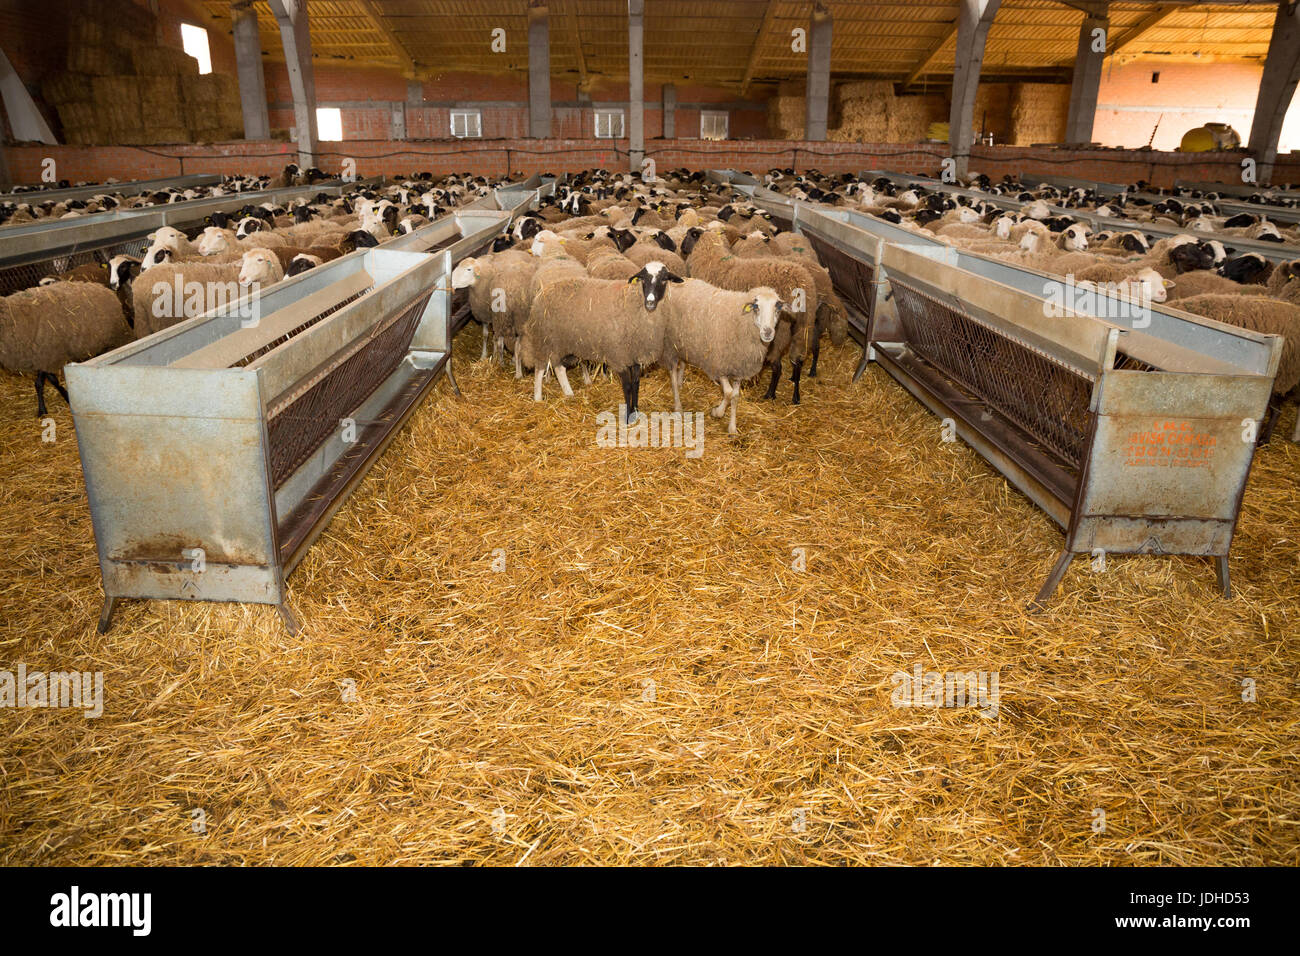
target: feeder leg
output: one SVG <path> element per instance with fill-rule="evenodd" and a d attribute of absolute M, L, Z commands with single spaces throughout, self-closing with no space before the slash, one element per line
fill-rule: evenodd
<path fill-rule="evenodd" d="M 118 598 L 113 596 L 106 596 L 104 602 L 97 628 L 98 633 L 103 634 L 107 633 L 117 604 Z"/>
<path fill-rule="evenodd" d="M 276 605 L 276 609 L 284 624 L 290 636 L 296 636 L 299 632 L 299 623 L 295 615 L 289 605 L 285 602 Z"/>
<path fill-rule="evenodd" d="M 1029 607 L 1030 613 L 1040 613 L 1046 610 L 1046 603 L 1053 595 L 1058 588 L 1075 555 L 1075 554 L 1067 549 L 1063 551 L 1040 591 Z"/>
<path fill-rule="evenodd" d="M 870 348 L 868 344 L 864 343 L 861 358 L 858 366 L 853 376 L 852 381 L 857 382 L 865 372 L 869 364 Z"/>
<path fill-rule="evenodd" d="M 454 393 L 458 398 L 462 395 L 455 378 L 452 365 L 452 357 L 449 355 L 444 367 L 446 374 Z"/>
<path fill-rule="evenodd" d="M 1231 599 L 1233 596 L 1232 592 L 1229 572 L 1228 559 L 1227 555 L 1215 556 L 1217 580 L 1222 594 L 1225 599 Z"/>

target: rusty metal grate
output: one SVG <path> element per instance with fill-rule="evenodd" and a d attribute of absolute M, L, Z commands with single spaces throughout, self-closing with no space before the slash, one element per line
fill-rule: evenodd
<path fill-rule="evenodd" d="M 992 329 L 951 304 L 941 301 L 892 275 L 890 279 L 907 343 L 913 352 L 947 375 L 950 379 L 1022 428 L 1028 435 L 1068 467 L 1081 469 L 1091 424 L 1090 399 L 1094 382 L 1090 378 Z"/>
<path fill-rule="evenodd" d="M 304 391 L 279 408 L 269 412 L 268 431 L 272 480 L 277 489 L 314 453 L 347 415 L 358 407 L 403 361 L 416 326 L 429 299 L 429 294 L 425 294 L 378 326 L 371 335 L 354 343 L 345 357 Z"/>
<path fill-rule="evenodd" d="M 244 367 L 263 355 L 273 350 L 322 320 L 362 297 L 371 290 L 371 286 L 340 301 L 283 335 L 255 350 L 234 363 L 230 367 Z"/>
<path fill-rule="evenodd" d="M 871 264 L 864 262 L 838 247 L 834 242 L 811 231 L 805 231 L 804 235 L 808 238 L 819 259 L 827 269 L 839 294 L 863 315 L 869 327 L 874 314 L 875 292 L 875 268 Z"/>

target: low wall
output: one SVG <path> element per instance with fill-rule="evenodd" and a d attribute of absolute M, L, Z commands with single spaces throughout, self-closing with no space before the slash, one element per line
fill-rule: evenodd
<path fill-rule="evenodd" d="M 627 168 L 627 140 L 564 139 L 558 140 L 504 139 L 463 141 L 353 141 L 322 144 L 318 165 L 328 172 L 338 172 L 344 157 L 354 159 L 357 175 L 400 174 L 426 170 L 436 173 L 466 171 L 495 177 L 514 172 L 562 172 L 594 167 Z M 144 179 L 192 173 L 277 173 L 297 156 L 294 143 L 239 141 L 215 144 L 136 147 L 122 146 L 88 147 L 27 145 L 3 147 L 12 180 L 25 184 L 40 180 L 42 159 L 54 158 L 58 178 L 71 180 Z M 856 172 L 870 168 L 937 174 L 947 144 L 874 144 L 762 140 L 701 141 L 697 139 L 655 140 L 646 143 L 646 153 L 662 170 L 675 167 L 748 169 L 757 173 L 774 166 L 818 169 L 828 172 Z M 1189 154 L 1141 150 L 1081 150 L 1047 147 L 973 147 L 970 168 L 995 177 L 1020 173 L 1056 174 L 1123 184 L 1144 180 L 1157 185 L 1171 185 L 1176 179 L 1241 183 L 1241 153 Z M 1300 182 L 1300 155 L 1286 154 L 1275 167 L 1275 182 Z"/>

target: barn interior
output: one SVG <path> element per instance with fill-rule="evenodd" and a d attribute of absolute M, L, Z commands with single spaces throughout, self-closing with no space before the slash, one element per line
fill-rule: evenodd
<path fill-rule="evenodd" d="M 8 865 L 647 865 L 1295 865 L 1300 657 L 1300 16 L 1294 3 L 823 0 L 110 0 L 56 4 L 0 0 L 0 416 L 0 722 L 8 739 L 0 795 L 0 861 Z M 707 285 L 744 317 L 701 345 L 684 296 Z M 564 294 L 632 305 L 582 335 Z M 649 358 L 621 359 L 625 344 L 649 326 L 662 329 Z M 768 341 L 759 287 L 781 299 Z M 741 340 L 750 350 L 725 369 L 716 354 Z"/>

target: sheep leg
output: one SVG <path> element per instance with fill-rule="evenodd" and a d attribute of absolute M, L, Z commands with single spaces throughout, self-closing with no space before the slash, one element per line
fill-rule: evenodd
<path fill-rule="evenodd" d="M 721 377 L 719 383 L 722 393 L 722 398 L 721 402 L 710 410 L 711 417 L 720 418 L 725 414 L 730 392 L 730 383 L 726 377 Z"/>
<path fill-rule="evenodd" d="M 669 369 L 670 379 L 673 392 L 674 402 L 674 411 L 678 413 L 682 411 L 680 396 L 680 386 L 681 382 L 680 375 L 683 370 L 682 365 L 677 365 Z"/>
<path fill-rule="evenodd" d="M 729 436 L 738 434 L 736 422 L 737 406 L 740 390 L 740 384 L 738 380 L 732 387 L 730 393 L 730 417 L 728 431 Z"/>
<path fill-rule="evenodd" d="M 623 390 L 624 406 L 628 424 L 632 424 L 632 417 L 633 413 L 632 409 L 633 403 L 631 373 L 629 368 L 618 372 L 618 376 Z"/>
<path fill-rule="evenodd" d="M 639 407 L 639 391 L 642 369 L 639 364 L 634 364 L 630 367 L 632 382 L 632 404 L 629 410 L 629 424 L 635 421 L 638 407 Z"/>
<path fill-rule="evenodd" d="M 820 349 L 820 344 L 824 329 L 825 322 L 822 316 L 822 310 L 818 309 L 818 314 L 814 322 L 813 340 L 811 348 L 812 356 L 812 360 L 808 375 L 809 378 L 817 377 L 817 368 Z"/>
<path fill-rule="evenodd" d="M 794 386 L 792 401 L 792 405 L 799 405 L 801 401 L 800 394 L 800 380 L 802 365 L 802 360 L 792 362 L 792 376 L 791 380 Z"/>
<path fill-rule="evenodd" d="M 770 400 L 775 398 L 776 392 L 782 369 L 782 363 L 780 359 L 776 359 L 772 364 L 772 374 L 768 389 L 763 396 L 763 400 Z"/>
<path fill-rule="evenodd" d="M 562 362 L 555 365 L 555 369 L 556 377 L 561 387 L 564 397 L 572 397 L 574 393 L 570 386 L 567 376 L 567 371 Z"/>
<path fill-rule="evenodd" d="M 515 378 L 520 380 L 523 376 L 522 369 L 521 357 L 519 349 L 519 341 L 516 339 L 513 346 L 515 373 Z"/>
<path fill-rule="evenodd" d="M 534 396 L 534 401 L 538 402 L 542 401 L 542 385 L 545 374 L 546 366 L 540 362 L 535 369 Z"/>
<path fill-rule="evenodd" d="M 581 368 L 584 385 L 588 386 L 592 384 L 593 378 L 592 369 L 590 363 L 583 361 L 581 364 Z"/>
<path fill-rule="evenodd" d="M 44 396 L 44 389 L 46 373 L 42 372 L 38 372 L 36 376 L 35 385 L 38 403 L 37 406 L 37 418 L 44 418 L 47 414 L 47 409 Z"/>
<path fill-rule="evenodd" d="M 488 340 L 490 333 L 490 327 L 485 323 L 482 327 L 482 338 L 481 359 L 486 359 L 488 354 Z"/>

